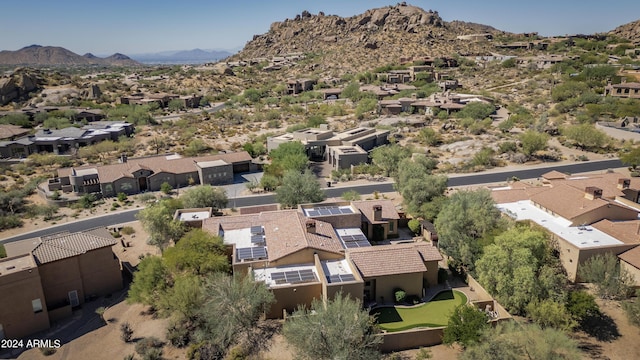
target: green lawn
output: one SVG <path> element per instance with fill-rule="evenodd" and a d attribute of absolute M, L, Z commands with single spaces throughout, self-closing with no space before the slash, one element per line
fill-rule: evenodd
<path fill-rule="evenodd" d="M 398 307 L 383 307 L 372 310 L 371 314 L 376 315 L 377 322 L 380 328 L 392 332 L 405 330 L 417 327 L 437 327 L 446 326 L 450 315 L 455 307 L 459 305 L 467 302 L 467 296 L 461 292 L 449 290 L 440 293 L 430 301 L 424 304 L 410 308 Z"/>

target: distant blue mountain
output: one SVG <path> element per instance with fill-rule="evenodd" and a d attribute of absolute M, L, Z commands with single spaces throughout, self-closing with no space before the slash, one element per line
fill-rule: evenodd
<path fill-rule="evenodd" d="M 152 64 L 154 63 L 159 64 L 187 64 L 191 63 L 196 64 L 208 62 L 215 62 L 233 55 L 231 52 L 223 50 L 213 50 L 209 51 L 200 49 L 192 49 L 194 50 L 168 51 L 155 53 L 151 53 L 131 55 L 131 58 L 143 63 Z"/>

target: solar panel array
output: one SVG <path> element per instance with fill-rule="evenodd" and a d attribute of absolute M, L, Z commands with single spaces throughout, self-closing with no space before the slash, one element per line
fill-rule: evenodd
<path fill-rule="evenodd" d="M 257 244 L 264 243 L 264 236 L 259 234 L 255 235 L 251 235 L 251 243 L 253 244 Z"/>
<path fill-rule="evenodd" d="M 337 215 L 346 214 L 353 214 L 353 211 L 349 208 L 341 208 L 338 206 L 319 206 L 307 211 L 308 216 L 314 217 L 315 216 Z"/>
<path fill-rule="evenodd" d="M 353 274 L 339 274 L 337 275 L 332 275 L 327 277 L 329 283 L 337 283 L 350 281 L 354 281 L 356 280 Z"/>
<path fill-rule="evenodd" d="M 254 235 L 260 235 L 264 234 L 264 232 L 263 227 L 258 225 L 259 226 L 251 226 L 251 234 Z"/>
<path fill-rule="evenodd" d="M 316 275 L 313 271 L 309 269 L 303 270 L 297 270 L 282 272 L 275 272 L 271 273 L 271 277 L 273 281 L 277 284 L 294 283 L 304 283 L 313 282 L 317 281 Z"/>
<path fill-rule="evenodd" d="M 356 234 L 354 235 L 347 235 L 341 236 L 341 238 L 346 248 L 352 248 L 367 247 L 371 246 L 371 245 L 367 239 L 363 234 Z"/>
<path fill-rule="evenodd" d="M 237 248 L 237 260 L 242 261 L 246 260 L 250 260 L 267 259 L 267 254 L 266 247 L 262 246 L 257 247 L 243 248 Z"/>

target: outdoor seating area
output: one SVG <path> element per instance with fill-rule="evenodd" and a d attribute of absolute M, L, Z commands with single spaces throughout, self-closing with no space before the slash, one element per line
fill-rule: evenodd
<path fill-rule="evenodd" d="M 421 327 L 441 327 L 447 325 L 449 318 L 455 307 L 468 302 L 468 298 L 463 292 L 455 290 L 444 290 L 437 294 L 428 302 L 412 306 L 401 305 L 377 307 L 371 310 L 371 314 L 375 316 L 379 327 L 383 330 L 389 332 L 401 331 Z"/>

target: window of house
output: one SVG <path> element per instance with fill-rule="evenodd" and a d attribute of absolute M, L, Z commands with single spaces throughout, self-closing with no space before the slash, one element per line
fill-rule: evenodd
<path fill-rule="evenodd" d="M 394 222 L 392 221 L 390 222 L 389 223 L 389 231 L 392 232 L 394 231 Z"/>
<path fill-rule="evenodd" d="M 37 313 L 42 312 L 43 309 L 41 299 L 36 299 L 32 300 L 32 306 L 34 313 Z"/>

